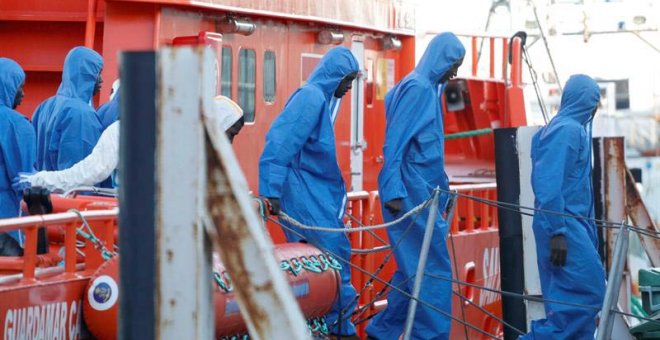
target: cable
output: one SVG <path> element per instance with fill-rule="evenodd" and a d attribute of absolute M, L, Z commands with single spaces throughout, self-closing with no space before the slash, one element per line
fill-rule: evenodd
<path fill-rule="evenodd" d="M 379 236 L 374 232 L 370 230 L 367 230 L 367 232 L 379 241 L 384 245 L 388 245 L 389 247 L 389 242 L 386 241 Z M 356 223 L 357 223 L 359 227 L 364 227 L 365 225 L 354 216 L 350 214 L 346 213 L 345 216 L 347 216 Z"/>
<path fill-rule="evenodd" d="M 638 319 L 643 320 L 656 324 L 660 325 L 660 320 L 650 318 L 633 314 L 628 313 L 620 311 L 614 309 L 610 311 L 614 312 L 612 313 L 620 314 L 625 316 L 632 317 Z"/>
<path fill-rule="evenodd" d="M 578 307 L 588 309 L 596 310 L 600 311 L 600 308 L 593 306 L 563 301 L 560 301 L 542 298 L 510 292 L 485 287 L 458 280 L 435 275 L 431 274 L 424 274 L 427 276 L 436 279 L 458 283 L 482 290 L 493 292 L 506 296 L 520 298 L 526 300 L 545 303 L 556 304 Z"/>
<path fill-rule="evenodd" d="M 524 332 L 512 325 L 494 315 L 484 308 L 476 304 L 466 297 L 460 293 L 454 290 L 452 290 L 453 293 L 459 297 L 459 299 L 463 300 L 463 301 L 467 302 L 481 311 L 485 314 L 504 325 L 507 326 L 516 332 L 520 335 L 523 335 L 527 333 L 525 332 Z M 470 339 L 469 338 L 467 334 L 467 329 L 466 331 L 466 339 Z M 463 305 L 463 303 L 460 304 Z"/>
<path fill-rule="evenodd" d="M 542 97 L 540 88 L 538 84 L 538 77 L 536 72 L 532 65 L 526 49 L 523 45 L 522 48 L 524 58 L 523 58 L 527 65 L 529 70 L 535 92 L 545 123 L 546 125 L 549 121 L 549 117 L 546 110 L 544 101 Z"/>
<path fill-rule="evenodd" d="M 458 277 L 458 266 L 456 258 L 455 246 L 454 239 L 454 235 L 449 231 L 449 236 L 452 249 L 453 267 L 455 276 Z M 456 205 L 457 196 L 452 196 L 449 202 L 451 205 L 451 210 L 447 216 L 447 220 L 451 221 L 452 220 Z M 461 303 L 461 311 L 463 320 L 465 320 L 465 314 L 464 305 L 465 304 Z M 466 339 L 468 339 L 468 332 L 466 327 L 464 327 L 465 335 Z M 460 284 L 458 287 L 459 291 L 461 289 Z M 454 190 L 454 194 L 458 191 Z"/>
<path fill-rule="evenodd" d="M 383 270 L 385 266 L 389 261 L 394 253 L 394 249 L 396 249 L 411 229 L 419 215 L 415 215 L 404 231 L 404 232 L 394 245 L 391 247 L 391 251 L 385 256 L 383 260 L 379 266 L 373 274 L 375 277 Z M 372 276 L 364 285 L 354 299 L 348 306 L 359 301 L 359 297 L 364 293 L 367 288 L 372 285 L 374 280 Z M 347 311 L 342 311 L 345 313 Z"/>
<path fill-rule="evenodd" d="M 442 192 L 470 199 L 474 201 L 492 206 L 519 213 L 519 214 L 527 216 L 535 216 L 531 213 L 526 213 L 518 210 L 520 209 L 533 211 L 556 215 L 558 216 L 567 217 L 591 221 L 595 223 L 600 227 L 614 229 L 619 229 L 622 225 L 629 228 L 634 231 L 654 238 L 660 239 L 660 231 L 652 231 L 632 225 L 618 222 L 615 222 L 583 216 L 537 208 L 523 206 L 517 204 L 499 201 L 487 199 L 442 189 L 437 189 Z"/>
<path fill-rule="evenodd" d="M 378 277 L 356 265 L 352 264 L 350 261 L 343 258 L 328 250 L 313 244 L 321 250 L 328 253 L 335 258 L 347 264 L 364 274 L 369 275 L 381 283 L 386 285 L 402 294 L 410 299 L 413 299 L 430 309 L 439 313 L 476 331 L 490 338 L 500 340 L 497 336 L 484 331 L 473 325 L 454 317 L 449 313 L 420 299 L 415 297 L 403 290 Z M 298 235 L 299 237 L 303 237 L 302 234 L 283 224 L 280 224 L 281 227 L 286 229 L 291 232 Z"/>

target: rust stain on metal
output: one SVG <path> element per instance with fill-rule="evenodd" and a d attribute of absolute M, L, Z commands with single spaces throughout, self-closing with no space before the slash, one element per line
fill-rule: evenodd
<path fill-rule="evenodd" d="M 628 201 L 627 202 L 626 210 L 628 215 L 632 220 L 635 225 L 652 233 L 658 233 L 659 231 L 657 227 L 654 223 L 642 199 L 640 194 L 635 185 L 634 179 L 631 173 L 627 170 L 626 177 L 626 192 Z M 644 235 L 640 235 L 640 240 L 651 262 L 654 267 L 660 266 L 660 240 Z"/>
<path fill-rule="evenodd" d="M 260 321 L 267 320 L 267 313 L 259 307 L 251 293 L 259 291 L 273 291 L 272 282 L 259 286 L 251 285 L 246 267 L 246 261 L 242 256 L 241 252 L 234 251 L 237 245 L 249 236 L 247 229 L 243 227 L 246 223 L 241 213 L 241 208 L 233 197 L 230 186 L 222 171 L 223 167 L 214 150 L 208 136 L 205 134 L 206 146 L 208 179 L 207 204 L 208 211 L 218 231 L 219 237 L 213 239 L 220 251 L 224 264 L 232 279 L 235 286 L 243 289 L 236 289 L 236 294 L 241 298 L 247 313 L 244 317 L 251 319 L 254 326 L 258 328 L 258 333 L 264 334 L 264 325 Z"/>
<path fill-rule="evenodd" d="M 625 218 L 626 208 L 625 166 L 624 153 L 624 142 L 622 137 L 605 137 L 602 139 L 603 157 L 603 195 L 604 212 L 605 219 L 614 222 L 619 222 Z M 611 263 L 616 238 L 618 234 L 618 229 L 607 229 L 607 264 Z"/>

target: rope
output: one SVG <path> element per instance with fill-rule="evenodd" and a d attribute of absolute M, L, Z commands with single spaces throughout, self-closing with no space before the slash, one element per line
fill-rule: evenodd
<path fill-rule="evenodd" d="M 283 220 L 298 228 L 306 230 L 327 232 L 344 233 L 349 233 L 381 229 L 387 228 L 396 224 L 428 207 L 432 201 L 432 194 L 431 197 L 409 211 L 397 219 L 393 221 L 377 225 L 373 225 L 355 228 L 345 229 L 347 228 L 336 228 L 313 226 L 308 226 L 301 223 L 283 212 L 280 212 L 279 217 Z"/>
<path fill-rule="evenodd" d="M 366 231 L 384 245 L 388 245 L 389 247 L 389 242 L 386 241 L 379 236 L 374 232 L 370 230 Z M 346 213 L 345 216 L 348 216 L 350 220 L 354 221 L 360 227 L 364 227 L 365 225 L 355 217 L 353 215 Z"/>
<path fill-rule="evenodd" d="M 387 246 L 373 247 L 375 248 L 365 249 L 357 249 L 353 248 L 351 249 L 351 253 L 356 254 L 365 254 L 378 253 L 392 248 L 388 244 Z"/>
<path fill-rule="evenodd" d="M 391 248 L 390 244 L 383 239 L 374 232 L 370 230 L 366 231 L 383 244 L 383 246 L 371 248 L 372 249 L 351 249 L 352 254 L 364 254 L 377 253 Z M 353 215 L 346 213 L 345 215 L 350 219 L 349 223 L 352 221 L 356 223 L 359 227 L 364 227 L 365 225 L 355 217 Z"/>
<path fill-rule="evenodd" d="M 445 135 L 445 140 L 450 140 L 463 138 L 484 135 L 492 133 L 493 130 L 490 128 L 483 128 L 485 129 L 480 129 L 467 131 L 456 133 L 449 134 Z"/>

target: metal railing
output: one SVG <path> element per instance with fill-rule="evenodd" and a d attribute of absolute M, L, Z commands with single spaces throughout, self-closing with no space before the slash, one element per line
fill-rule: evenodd
<path fill-rule="evenodd" d="M 35 272 L 37 264 L 37 244 L 38 240 L 37 231 L 39 227 L 63 226 L 65 233 L 64 246 L 65 250 L 64 261 L 64 275 L 73 275 L 78 269 L 76 265 L 77 260 L 76 243 L 78 226 L 81 222 L 81 218 L 78 214 L 71 212 L 53 214 L 4 219 L 0 220 L 0 233 L 18 230 L 25 232 L 25 239 L 22 272 L 21 282 L 30 283 L 36 280 Z M 112 248 L 114 244 L 114 231 L 117 221 L 119 209 L 115 208 L 111 210 L 88 211 L 80 212 L 81 216 L 87 220 L 93 228 L 99 231 L 100 239 Z M 96 269 L 103 261 L 101 255 L 97 250 L 85 252 L 85 269 Z M 95 246 L 87 242 L 86 249 L 90 249 Z"/>
<path fill-rule="evenodd" d="M 393 263 L 387 263 L 388 259 L 389 243 L 385 228 L 373 231 L 364 231 L 348 234 L 353 252 L 351 261 L 366 272 L 373 273 L 379 273 L 383 271 L 393 270 Z M 458 200 L 449 222 L 451 235 L 492 231 L 497 229 L 497 207 L 481 204 L 476 208 L 474 200 Z M 345 221 L 347 227 L 355 227 L 373 225 L 383 222 L 380 212 L 380 201 L 378 191 L 360 191 L 348 193 L 348 198 Z M 373 314 L 385 308 L 387 303 L 381 292 L 383 285 L 373 280 L 362 272 L 357 270 L 352 270 L 352 281 L 358 292 L 358 310 L 366 308 L 366 312 L 361 314 Z M 451 185 L 450 189 L 459 193 L 489 200 L 496 200 L 496 183 L 484 183 L 482 184 L 469 184 Z M 357 325 L 359 332 L 363 332 L 367 323 L 361 323 Z"/>

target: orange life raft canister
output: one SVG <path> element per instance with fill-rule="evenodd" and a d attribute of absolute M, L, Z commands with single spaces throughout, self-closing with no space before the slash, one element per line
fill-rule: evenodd
<path fill-rule="evenodd" d="M 275 253 L 281 269 L 285 274 L 306 319 L 321 317 L 329 312 L 337 296 L 338 270 L 340 266 L 335 260 L 321 252 L 318 248 L 305 243 L 288 243 L 275 245 Z M 119 289 L 119 264 L 117 256 L 102 265 L 90 279 L 84 298 L 83 314 L 88 329 L 98 340 L 117 339 L 117 324 Z M 231 280 L 218 256 L 214 254 L 213 258 L 214 282 L 215 330 L 216 338 L 247 332 L 247 328 L 241 316 Z"/>

